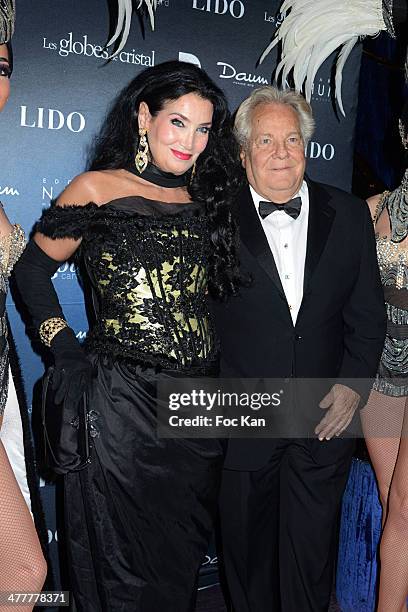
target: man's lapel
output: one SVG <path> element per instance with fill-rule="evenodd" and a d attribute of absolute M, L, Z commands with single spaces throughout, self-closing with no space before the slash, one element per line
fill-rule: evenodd
<path fill-rule="evenodd" d="M 254 205 L 248 185 L 242 191 L 239 197 L 238 204 L 238 210 L 240 238 L 250 252 L 257 260 L 272 281 L 283 298 L 286 299 L 274 258 Z"/>
<path fill-rule="evenodd" d="M 304 278 L 303 299 L 310 289 L 310 285 L 312 277 L 325 247 L 336 214 L 334 208 L 329 205 L 330 197 L 329 193 L 318 184 L 306 178 L 309 191 L 309 212 L 306 256 L 305 261 Z"/>

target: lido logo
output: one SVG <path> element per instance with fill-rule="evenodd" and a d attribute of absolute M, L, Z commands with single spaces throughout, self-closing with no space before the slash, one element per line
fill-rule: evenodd
<path fill-rule="evenodd" d="M 65 127 L 70 131 L 74 133 L 82 132 L 85 129 L 86 123 L 85 117 L 79 112 L 75 111 L 65 115 L 62 111 L 55 109 L 46 109 L 41 106 L 30 112 L 27 106 L 23 105 L 21 107 L 20 125 L 24 127 L 54 130 L 60 130 Z"/>
<path fill-rule="evenodd" d="M 193 0 L 192 8 L 197 10 L 214 13 L 218 15 L 223 15 L 228 14 L 236 19 L 240 19 L 244 16 L 245 10 L 245 4 L 240 0 Z"/>
<path fill-rule="evenodd" d="M 315 141 L 310 141 L 306 151 L 307 158 L 314 159 L 322 158 L 326 161 L 331 161 L 335 156 L 335 147 L 332 143 L 321 144 Z"/>

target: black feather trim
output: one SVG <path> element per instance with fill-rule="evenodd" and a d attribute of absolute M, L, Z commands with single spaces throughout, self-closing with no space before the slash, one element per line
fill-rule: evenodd
<path fill-rule="evenodd" d="M 42 216 L 36 224 L 34 230 L 54 239 L 63 238 L 72 238 L 77 240 L 81 238 L 86 231 L 90 221 L 99 207 L 95 203 L 90 203 L 84 206 L 69 205 L 67 206 L 53 206 L 43 211 Z"/>

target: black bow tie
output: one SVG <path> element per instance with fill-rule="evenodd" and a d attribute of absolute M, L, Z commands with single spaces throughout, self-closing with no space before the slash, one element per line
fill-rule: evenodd
<path fill-rule="evenodd" d="M 285 203 L 279 204 L 273 202 L 265 201 L 259 201 L 259 213 L 262 219 L 264 219 L 270 214 L 278 210 L 282 210 L 294 219 L 297 219 L 300 213 L 302 202 L 301 197 L 297 197 Z"/>

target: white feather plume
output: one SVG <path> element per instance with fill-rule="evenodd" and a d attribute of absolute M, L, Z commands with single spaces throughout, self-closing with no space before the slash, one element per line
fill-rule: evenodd
<path fill-rule="evenodd" d="M 114 53 L 109 57 L 111 58 L 118 54 L 124 47 L 127 41 L 129 34 L 131 25 L 133 5 L 131 0 L 118 0 L 118 15 L 116 28 L 112 37 L 108 42 L 106 46 L 110 46 L 120 39 L 118 47 Z M 151 26 L 153 31 L 155 26 L 155 14 L 154 12 L 157 8 L 158 0 L 139 0 L 136 9 L 138 10 L 144 5 L 148 12 Z"/>
<path fill-rule="evenodd" d="M 261 56 L 261 62 L 278 43 L 282 42 L 282 55 L 276 71 L 276 79 L 285 84 L 290 72 L 293 71 L 294 87 L 300 91 L 304 87 L 306 99 L 310 102 L 313 86 L 313 82 L 318 70 L 323 63 L 336 49 L 340 48 L 336 66 L 335 91 L 340 110 L 345 115 L 341 94 L 342 78 L 342 71 L 346 61 L 360 37 L 373 36 L 387 29 L 382 10 L 382 0 L 285 0 L 280 9 L 284 18 L 273 39 Z"/>

